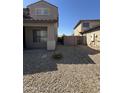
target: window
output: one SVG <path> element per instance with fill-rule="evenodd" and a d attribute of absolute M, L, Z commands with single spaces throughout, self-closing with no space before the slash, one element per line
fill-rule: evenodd
<path fill-rule="evenodd" d="M 36 8 L 35 12 L 37 16 L 38 15 L 48 15 L 49 13 L 49 9 L 47 8 Z"/>
<path fill-rule="evenodd" d="M 41 30 L 33 30 L 33 42 L 46 42 L 47 40 L 47 30 L 48 29 L 44 28 Z"/>
<path fill-rule="evenodd" d="M 44 10 L 44 14 L 47 15 L 49 14 L 48 9 L 46 7 Z"/>
<path fill-rule="evenodd" d="M 89 23 L 83 23 L 83 27 L 89 27 Z"/>

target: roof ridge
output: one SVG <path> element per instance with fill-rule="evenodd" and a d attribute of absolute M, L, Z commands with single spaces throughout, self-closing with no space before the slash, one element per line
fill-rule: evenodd
<path fill-rule="evenodd" d="M 58 8 L 58 7 L 50 3 L 45 0 L 40 0 L 38 1 L 28 5 L 27 7 L 31 6 L 32 5 L 40 2 L 44 2 L 57 8 Z"/>

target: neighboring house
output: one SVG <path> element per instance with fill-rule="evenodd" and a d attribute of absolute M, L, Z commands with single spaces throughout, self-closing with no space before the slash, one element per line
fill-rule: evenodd
<path fill-rule="evenodd" d="M 83 37 L 83 44 L 88 45 L 88 46 L 93 48 L 100 49 L 100 26 L 97 26 L 84 32 L 81 32 L 81 33 Z"/>
<path fill-rule="evenodd" d="M 100 47 L 100 20 L 98 19 L 94 20 L 80 20 L 74 28 L 74 36 L 82 36 L 83 38 L 83 45 L 86 45 L 90 47 L 99 49 Z"/>
<path fill-rule="evenodd" d="M 98 19 L 94 19 L 96 20 L 80 20 L 76 25 L 74 28 L 74 36 L 82 36 L 81 32 L 84 32 L 97 26 L 100 25 L 100 20 Z"/>
<path fill-rule="evenodd" d="M 23 10 L 23 38 L 24 36 L 23 40 L 24 48 L 44 48 L 48 50 L 54 50 L 56 47 L 57 36 L 58 26 L 58 7 L 55 6 L 43 0 L 41 0 L 37 2 L 32 4 L 28 5 L 26 9 L 25 7 Z"/>

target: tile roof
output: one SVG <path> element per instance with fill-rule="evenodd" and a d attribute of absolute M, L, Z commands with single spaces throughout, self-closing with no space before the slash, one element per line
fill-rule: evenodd
<path fill-rule="evenodd" d="M 47 23 L 51 23 L 58 22 L 58 20 L 54 19 L 45 20 L 45 19 L 40 20 L 36 20 L 31 18 L 29 19 L 24 19 L 23 22 L 27 23 L 31 23 L 29 22 L 34 23 L 42 23 L 40 22 Z"/>
<path fill-rule="evenodd" d="M 49 20 L 45 19 L 32 19 L 34 18 L 30 17 L 29 10 L 28 8 L 23 8 L 23 22 L 31 22 L 35 23 L 42 22 L 47 22 L 45 23 L 50 22 L 58 22 L 58 19 L 47 19 Z"/>

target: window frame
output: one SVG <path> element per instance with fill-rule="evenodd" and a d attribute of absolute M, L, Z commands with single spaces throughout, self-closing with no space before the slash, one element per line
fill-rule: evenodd
<path fill-rule="evenodd" d="M 49 15 L 49 9 L 47 8 L 35 8 L 35 15 Z M 46 12 L 47 10 L 47 14 Z"/>
<path fill-rule="evenodd" d="M 46 39 L 47 42 L 47 27 L 42 27 L 46 30 L 38 29 L 34 29 L 32 30 L 33 32 L 32 31 L 33 35 L 33 43 L 40 43 L 44 40 Z M 41 33 L 46 32 L 43 34 Z M 41 34 L 41 35 L 40 36 L 40 34 Z"/>
<path fill-rule="evenodd" d="M 89 28 L 90 27 L 90 23 L 88 22 L 84 22 L 83 25 L 83 27 L 85 27 Z M 86 25 L 87 24 L 89 25 Z"/>

